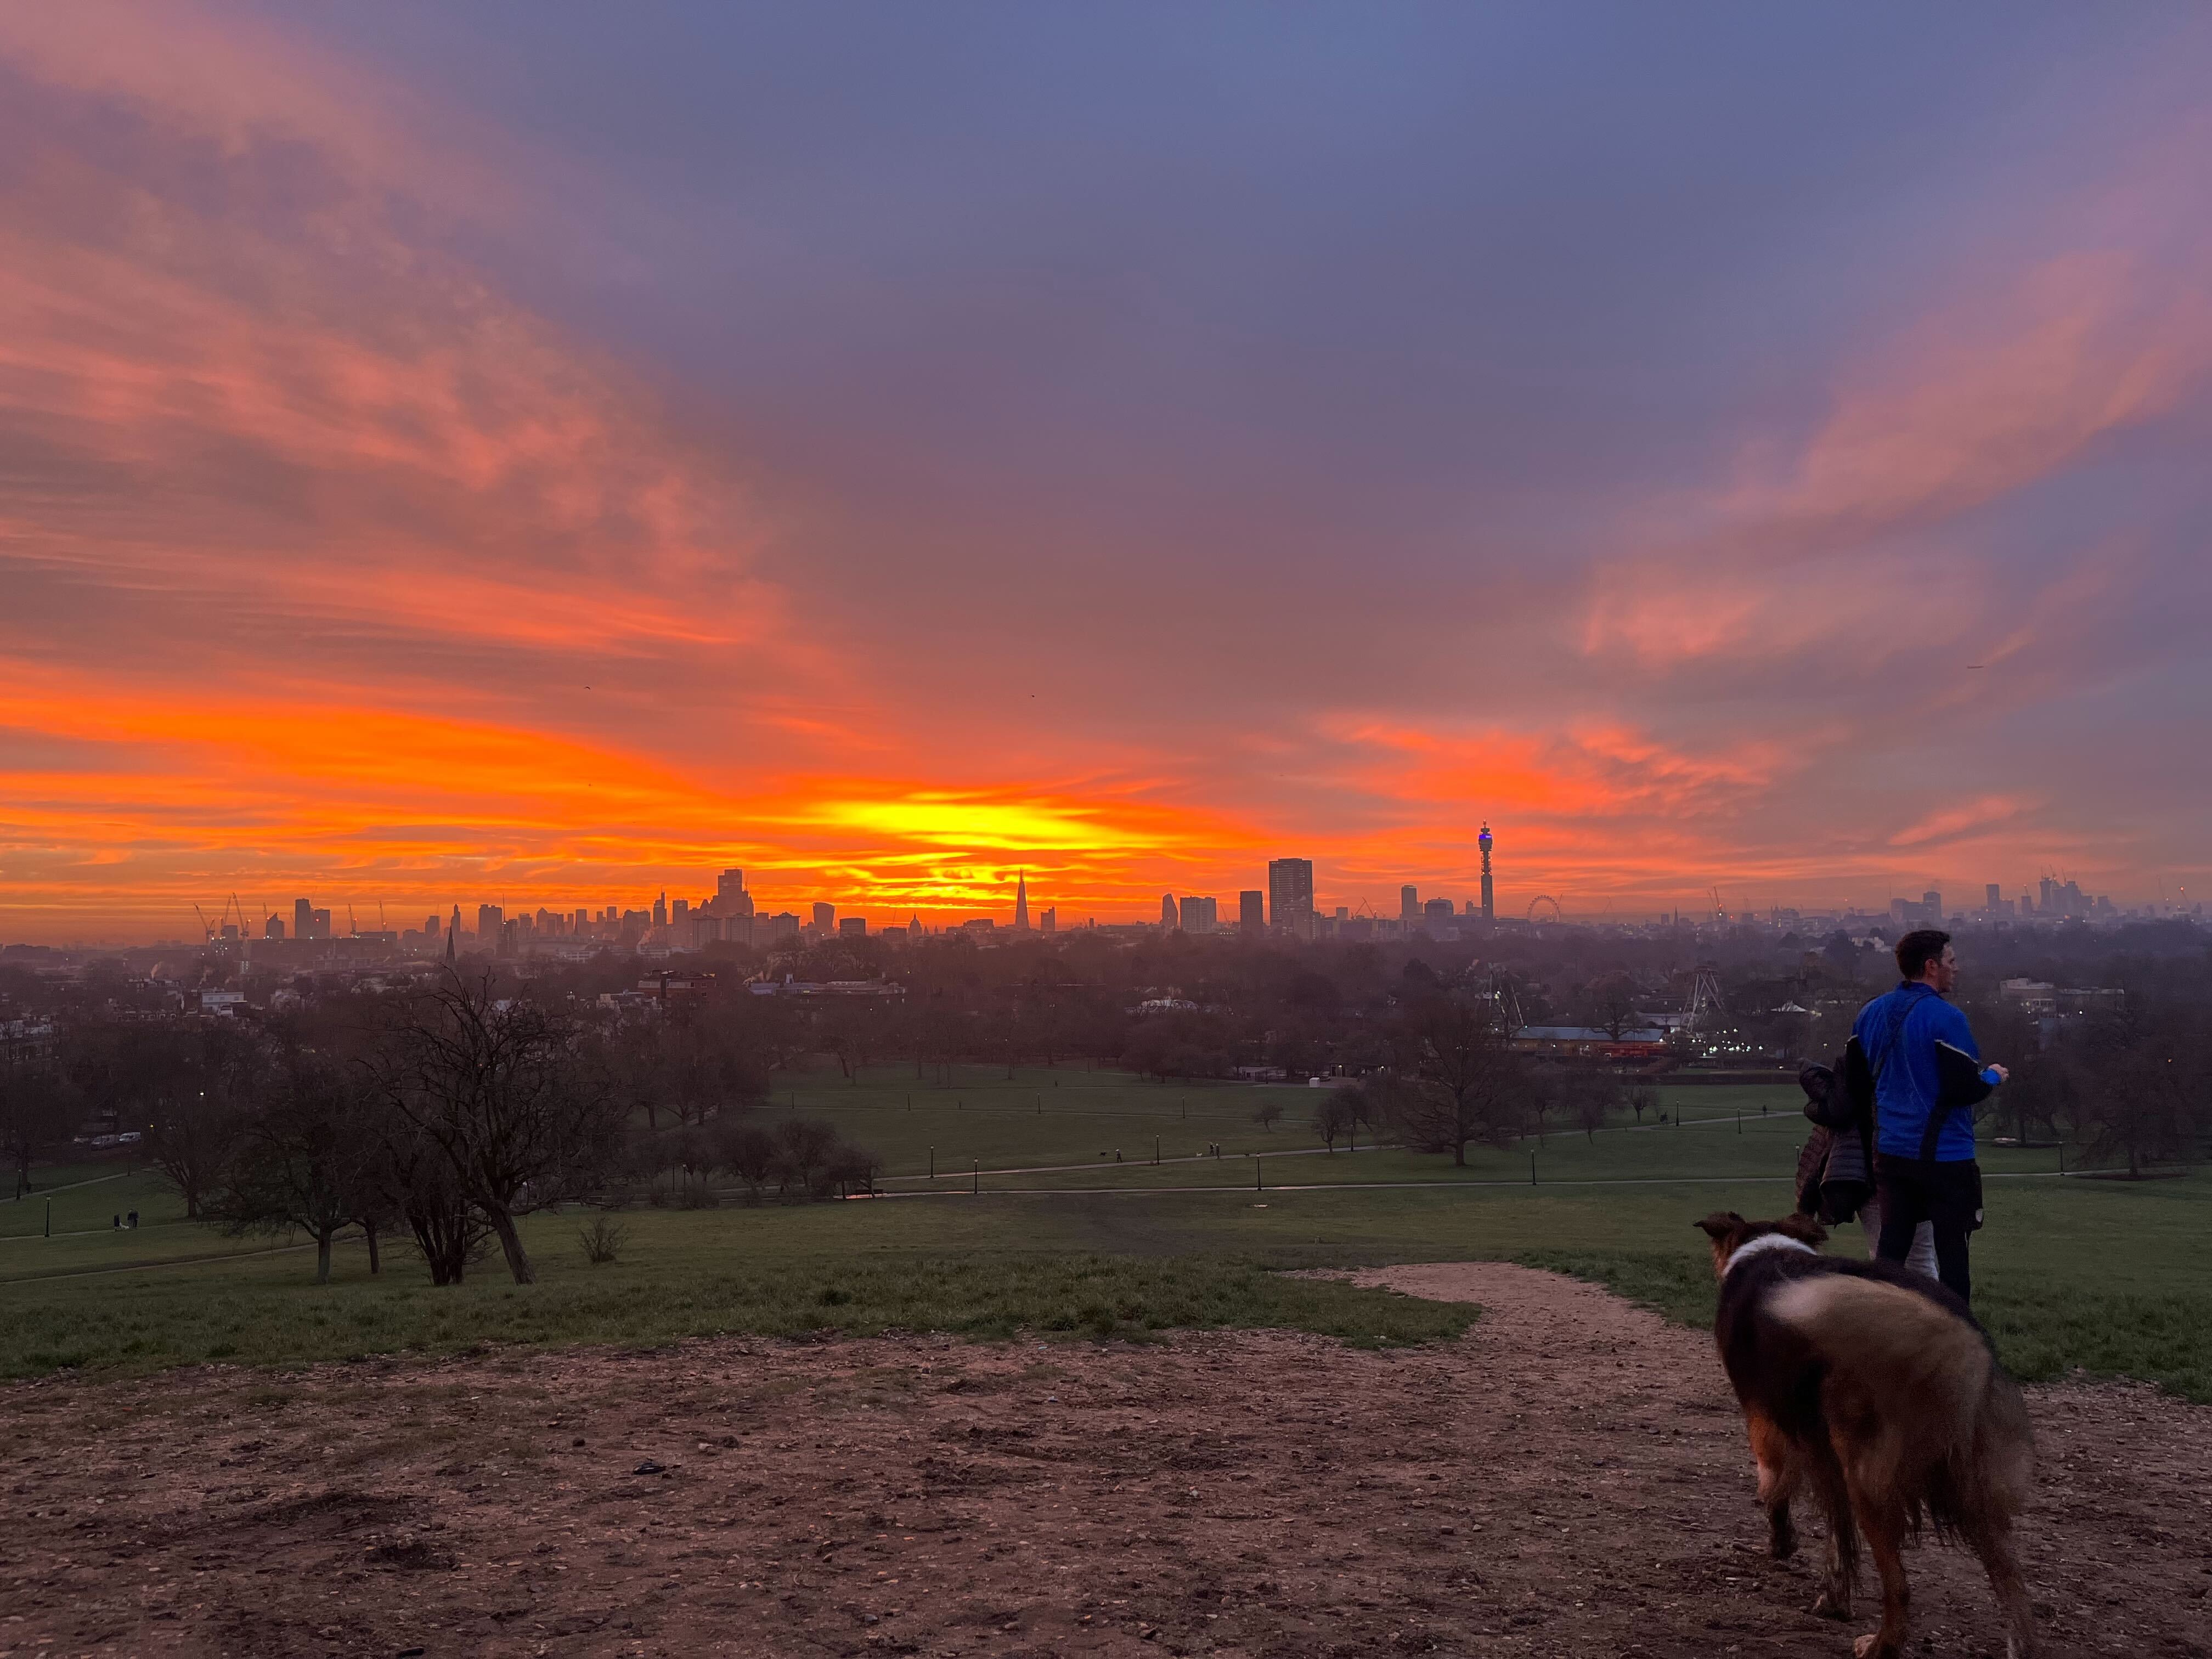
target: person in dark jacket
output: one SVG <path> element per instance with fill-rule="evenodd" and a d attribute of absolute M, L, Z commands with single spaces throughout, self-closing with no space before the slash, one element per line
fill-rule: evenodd
<path fill-rule="evenodd" d="M 1875 1190 L 1882 1221 L 1877 1254 L 1885 1261 L 1905 1261 L 1921 1220 L 1931 1223 L 1940 1281 L 1964 1300 L 1971 1296 L 1968 1235 L 1982 1223 L 1982 1189 L 1975 1146 L 1973 1109 L 2008 1075 L 2002 1066 L 1984 1066 L 1965 1016 L 1945 998 L 1956 983 L 1958 963 L 1948 933 L 1925 928 L 1905 934 L 1895 950 L 1903 982 L 1861 1010 L 1846 1050 L 1846 1085 L 1855 1099 L 1873 1105 L 1875 1127 Z"/>
<path fill-rule="evenodd" d="M 1856 1217 L 1863 1230 L 1869 1258 L 1878 1255 L 1882 1222 L 1881 1205 L 1875 1188 L 1875 1127 L 1870 1102 L 1853 1101 L 1843 1079 L 1849 1064 L 1846 1057 L 1835 1067 L 1811 1063 L 1802 1068 L 1799 1081 L 1807 1096 L 1803 1114 L 1814 1127 L 1801 1150 L 1796 1180 L 1799 1212 L 1814 1217 L 1832 1231 Z M 1905 1265 L 1932 1279 L 1938 1276 L 1931 1224 L 1923 1219 L 1917 1227 Z"/>

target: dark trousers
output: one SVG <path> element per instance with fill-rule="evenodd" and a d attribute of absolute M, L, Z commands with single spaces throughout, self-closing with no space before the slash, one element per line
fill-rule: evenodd
<path fill-rule="evenodd" d="M 1965 1301 L 1972 1297 L 1967 1235 L 1981 1224 L 1982 1186 L 1978 1164 L 1972 1160 L 1942 1163 L 1884 1155 L 1876 1158 L 1875 1183 L 1881 1210 L 1881 1230 L 1876 1253 L 1881 1259 L 1901 1263 L 1908 1257 L 1917 1225 L 1923 1220 L 1931 1223 L 1940 1281 Z"/>

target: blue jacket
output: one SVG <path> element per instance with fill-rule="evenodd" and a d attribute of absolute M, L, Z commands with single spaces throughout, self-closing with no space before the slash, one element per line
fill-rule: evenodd
<path fill-rule="evenodd" d="M 1847 1064 L 1863 1086 L 1872 1080 L 1878 1153 L 1915 1159 L 1930 1156 L 1926 1145 L 1931 1118 L 1942 1115 L 1932 1156 L 1938 1163 L 1973 1160 L 1976 1152 L 1972 1108 L 1990 1093 L 1990 1085 L 1979 1079 L 1979 1053 L 1964 1014 L 1925 983 L 1905 982 L 1866 1005 L 1855 1023 Z"/>

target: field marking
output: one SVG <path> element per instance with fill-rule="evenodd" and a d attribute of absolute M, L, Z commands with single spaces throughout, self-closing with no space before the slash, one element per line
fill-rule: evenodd
<path fill-rule="evenodd" d="M 18 1194 L 0 1202 L 26 1202 L 42 1198 L 48 1198 L 56 1193 L 69 1191 L 106 1182 L 128 1178 L 142 1172 L 133 1169 L 112 1175 L 92 1178 L 53 1188 Z"/>
<path fill-rule="evenodd" d="M 154 1271 L 172 1267 L 258 1258 L 262 1255 L 305 1250 L 315 1248 L 311 1243 L 222 1254 L 208 1255 L 93 1269 L 73 1270 L 59 1273 L 26 1275 L 0 1280 L 0 1287 L 50 1282 L 76 1278 L 126 1273 Z"/>
<path fill-rule="evenodd" d="M 1138 1158 L 1111 1164 L 1096 1158 L 1082 1163 L 1046 1166 L 1013 1166 L 992 1170 L 971 1170 L 970 1174 L 1051 1173 L 1105 1168 L 1158 1167 L 1207 1162 L 1226 1163 L 1232 1158 L 1276 1157 L 1344 1156 L 1387 1150 L 1403 1150 L 1397 1143 L 1382 1143 L 1365 1148 L 1348 1147 L 1334 1152 L 1324 1146 L 1274 1149 L 1255 1152 L 1182 1155 L 1158 1159 Z M 879 1180 L 930 1182 L 961 1178 L 956 1170 L 933 1176 L 926 1173 L 882 1176 Z"/>
<path fill-rule="evenodd" d="M 1508 1188 L 1704 1184 L 1707 1185 L 1793 1184 L 1794 1176 L 1714 1176 L 1675 1177 L 1584 1178 L 1540 1182 L 1494 1178 L 1393 1182 L 1287 1183 L 1267 1186 L 1151 1186 L 1024 1188 L 999 1188 L 979 1193 L 958 1188 L 852 1194 L 845 1201 L 864 1201 L 869 1198 L 963 1197 L 1003 1195 L 1167 1195 L 1197 1193 L 1285 1193 L 1435 1188 L 1443 1190 Z M 2086 1176 L 2124 1174 L 2124 1169 L 2087 1170 L 1984 1172 L 1984 1180 L 2022 1179 L 2070 1180 Z"/>

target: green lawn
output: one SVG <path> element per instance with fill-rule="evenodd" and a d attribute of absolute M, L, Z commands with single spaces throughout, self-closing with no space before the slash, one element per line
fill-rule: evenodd
<path fill-rule="evenodd" d="M 573 1212 L 529 1220 L 541 1282 L 515 1288 L 493 1257 L 457 1289 L 434 1290 L 410 1252 L 390 1249 L 383 1278 L 370 1280 L 359 1243 L 342 1244 L 331 1286 L 311 1284 L 313 1253 L 227 1240 L 182 1220 L 177 1202 L 145 1176 L 54 1195 L 57 1234 L 66 1216 L 86 1230 L 45 1240 L 1 1208 L 0 1376 L 33 1376 L 64 1365 L 137 1371 L 209 1359 L 276 1364 L 395 1352 L 447 1352 L 479 1344 L 655 1343 L 696 1333 L 930 1328 L 974 1334 L 1142 1333 L 1175 1326 L 1287 1326 L 1378 1343 L 1426 1340 L 1462 1328 L 1468 1310 L 1275 1274 L 1277 1267 L 1448 1259 L 1513 1259 L 1593 1278 L 1686 1323 L 1710 1318 L 1713 1286 L 1698 1217 L 1716 1207 L 1759 1216 L 1785 1210 L 1802 1122 L 1793 1100 L 1746 1088 L 1668 1091 L 1668 1110 L 1687 1109 L 1682 1127 L 1553 1133 L 1536 1151 L 1538 1185 L 1528 1184 L 1528 1146 L 1477 1153 L 1463 1173 L 1445 1159 L 1391 1151 L 1265 1158 L 1255 1192 L 1250 1156 L 1155 1165 L 1126 1161 L 1137 1135 L 1159 1133 L 1167 1158 L 1218 1139 L 1233 1152 L 1295 1149 L 1315 1091 L 1291 1090 L 1293 1117 L 1270 1136 L 1249 1121 L 1258 1091 L 1225 1087 L 1177 1091 L 1103 1073 L 964 1079 L 954 1090 L 905 1090 L 911 1078 L 798 1081 L 799 1109 L 832 1116 L 892 1163 L 936 1145 L 962 1178 L 891 1182 L 902 1196 L 811 1206 L 629 1211 L 621 1261 L 595 1268 L 582 1259 Z M 2073 1370 L 2142 1377 L 2212 1401 L 2212 1176 L 2143 1182 L 2052 1178 L 2056 1153 L 1987 1148 L 1990 1224 L 1975 1243 L 1978 1306 L 2015 1371 L 2039 1379 Z M 967 1159 L 1002 1170 L 1071 1163 L 1069 1171 L 982 1176 L 980 1197 L 965 1192 Z M 137 1234 L 106 1228 L 116 1207 L 142 1212 Z M 1856 1228 L 1836 1248 L 1863 1248 Z"/>

